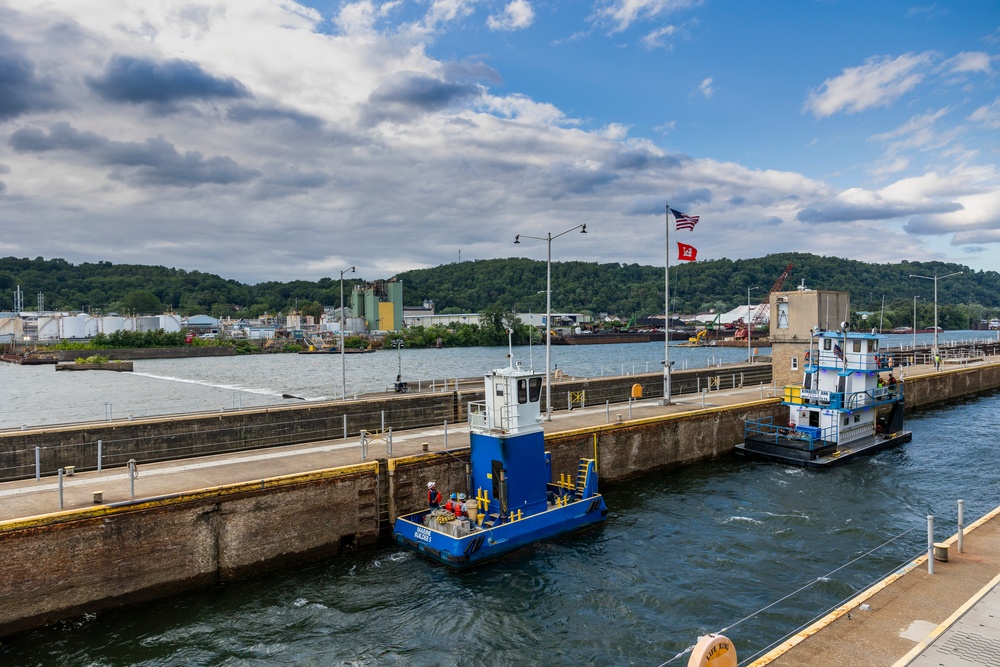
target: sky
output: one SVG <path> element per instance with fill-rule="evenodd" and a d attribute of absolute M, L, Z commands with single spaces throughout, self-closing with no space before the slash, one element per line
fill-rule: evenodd
<path fill-rule="evenodd" d="M 678 263 L 676 240 L 695 246 L 698 260 L 752 258 L 778 252 L 803 252 L 882 263 L 939 260 L 1000 271 L 1000 4 L 994 0 L 925 3 L 848 0 L 600 0 L 564 2 L 533 0 L 315 0 L 298 4 L 289 0 L 0 0 L 0 256 L 148 264 L 215 273 L 247 283 L 334 278 L 356 265 L 355 278 L 384 279 L 406 270 L 479 259 L 523 257 L 564 261 L 664 265 L 667 252 L 666 206 L 700 218 L 694 231 L 669 229 L 670 264 Z"/>

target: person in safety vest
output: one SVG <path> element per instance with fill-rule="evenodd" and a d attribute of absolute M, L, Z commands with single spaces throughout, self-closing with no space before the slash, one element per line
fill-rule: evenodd
<path fill-rule="evenodd" d="M 465 512 L 465 502 L 466 496 L 463 492 L 457 495 L 457 499 L 454 504 L 454 508 L 453 510 L 457 519 L 463 516 Z"/>
<path fill-rule="evenodd" d="M 428 504 L 430 509 L 437 509 L 439 508 L 442 497 L 436 488 L 435 482 L 428 482 Z"/>
<path fill-rule="evenodd" d="M 447 503 L 445 504 L 444 509 L 450 512 L 454 513 L 455 509 L 455 505 L 457 504 L 457 493 L 452 493 Z"/>

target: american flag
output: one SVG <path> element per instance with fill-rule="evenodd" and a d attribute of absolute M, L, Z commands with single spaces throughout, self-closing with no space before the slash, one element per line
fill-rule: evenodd
<path fill-rule="evenodd" d="M 670 213 L 675 217 L 676 223 L 676 231 L 685 230 L 694 230 L 695 226 L 699 221 L 699 216 L 689 216 L 672 208 Z"/>
<path fill-rule="evenodd" d="M 833 349 L 835 356 L 839 359 L 843 360 L 843 353 L 841 348 L 839 344 L 835 343 Z"/>

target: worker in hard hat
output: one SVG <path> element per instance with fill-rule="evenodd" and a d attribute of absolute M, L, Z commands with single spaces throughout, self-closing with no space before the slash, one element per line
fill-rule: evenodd
<path fill-rule="evenodd" d="M 427 483 L 428 491 L 428 505 L 431 510 L 437 509 L 439 508 L 442 497 L 440 493 L 436 488 L 435 482 L 432 481 Z"/>

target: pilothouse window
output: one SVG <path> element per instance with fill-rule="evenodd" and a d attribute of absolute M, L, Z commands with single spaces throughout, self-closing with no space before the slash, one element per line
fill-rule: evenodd
<path fill-rule="evenodd" d="M 539 377 L 529 378 L 529 400 L 531 403 L 535 403 L 539 402 L 542 383 L 542 378 Z"/>
<path fill-rule="evenodd" d="M 517 393 L 518 403 L 522 404 L 526 403 L 528 398 L 527 387 L 527 381 L 524 379 L 519 379 L 517 385 Z"/>

